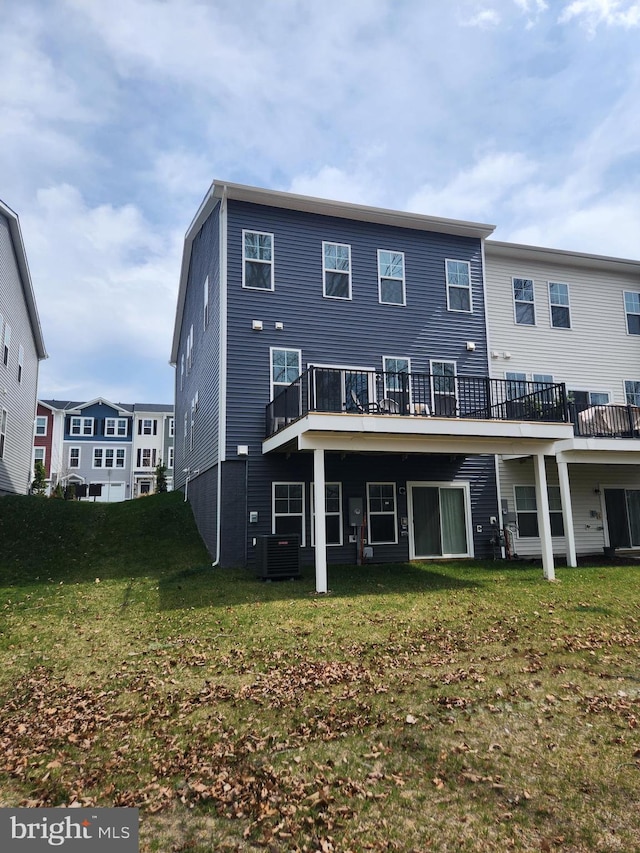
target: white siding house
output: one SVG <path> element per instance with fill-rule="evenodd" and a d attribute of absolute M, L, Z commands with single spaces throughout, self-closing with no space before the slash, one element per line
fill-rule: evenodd
<path fill-rule="evenodd" d="M 34 426 L 35 422 L 39 360 L 47 358 L 18 217 L 13 211 L 0 201 L 0 495 L 27 493 L 32 476 Z"/>
<path fill-rule="evenodd" d="M 514 390 L 522 381 L 566 383 L 569 410 L 575 425 L 575 437 L 555 443 L 553 454 L 546 459 L 548 494 L 554 552 L 566 555 L 572 564 L 576 554 L 594 553 L 610 547 L 640 547 L 640 313 L 640 262 L 544 248 L 486 241 L 486 265 L 490 366 L 492 377 L 513 382 Z M 504 454 L 498 458 L 499 487 L 504 518 L 513 533 L 512 549 L 521 556 L 540 555 L 541 547 L 533 514 L 536 508 L 532 459 Z M 566 535 L 570 526 L 574 536 Z"/>

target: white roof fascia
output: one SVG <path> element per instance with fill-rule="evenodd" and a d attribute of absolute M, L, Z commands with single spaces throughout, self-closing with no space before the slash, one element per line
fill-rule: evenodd
<path fill-rule="evenodd" d="M 488 261 L 493 257 L 535 261 L 587 268 L 598 269 L 610 272 L 631 273 L 640 276 L 640 261 L 601 255 L 522 244 L 504 242 L 488 239 L 485 243 L 485 254 Z"/>

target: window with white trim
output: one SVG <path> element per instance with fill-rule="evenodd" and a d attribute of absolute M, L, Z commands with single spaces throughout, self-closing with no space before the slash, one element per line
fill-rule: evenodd
<path fill-rule="evenodd" d="M 138 421 L 138 435 L 157 435 L 157 428 L 158 424 L 157 419 L 143 418 Z"/>
<path fill-rule="evenodd" d="M 193 325 L 191 325 L 187 341 L 186 361 L 186 365 L 187 373 L 191 371 L 193 364 L 194 333 Z"/>
<path fill-rule="evenodd" d="M 94 419 L 92 418 L 71 417 L 70 422 L 70 435 L 77 435 L 92 436 L 94 433 Z"/>
<path fill-rule="evenodd" d="M 243 230 L 242 234 L 243 246 L 243 277 L 242 286 L 249 289 L 274 291 L 274 254 L 273 249 L 274 237 L 271 233 Z"/>
<path fill-rule="evenodd" d="M 24 347 L 21 345 L 19 345 L 18 354 L 17 377 L 18 384 L 22 382 L 23 369 L 24 365 Z"/>
<path fill-rule="evenodd" d="M 185 411 L 183 421 L 183 449 L 186 450 L 187 439 L 188 433 L 188 413 L 189 412 Z"/>
<path fill-rule="evenodd" d="M 8 365 L 10 344 L 11 338 L 11 328 L 8 323 L 5 323 L 4 335 L 3 350 L 3 362 L 6 367 Z"/>
<path fill-rule="evenodd" d="M 203 287 L 203 328 L 206 330 L 209 320 L 209 278 L 208 275 L 205 279 Z"/>
<path fill-rule="evenodd" d="M 548 282 L 551 326 L 555 328 L 563 328 L 567 329 L 571 328 L 569 292 L 568 284 L 555 282 Z"/>
<path fill-rule="evenodd" d="M 272 482 L 272 533 L 282 535 L 298 535 L 301 546 L 305 544 L 304 493 L 304 482 Z"/>
<path fill-rule="evenodd" d="M 391 482 L 383 482 L 381 483 L 367 483 L 367 506 L 368 538 L 369 544 L 397 544 L 397 523 L 395 483 Z"/>
<path fill-rule="evenodd" d="M 351 245 L 326 242 L 322 242 L 323 256 L 323 295 L 327 298 L 348 300 L 352 299 L 351 286 Z"/>
<path fill-rule="evenodd" d="M 406 305 L 404 253 L 379 249 L 377 253 L 378 257 L 379 303 L 402 306 Z"/>
<path fill-rule="evenodd" d="M 384 397 L 392 401 L 397 405 L 398 411 L 394 411 L 391 413 L 406 414 L 410 409 L 410 386 L 409 382 L 410 366 L 410 360 L 407 358 L 389 357 L 383 357 L 384 391 Z"/>
<path fill-rule="evenodd" d="M 173 469 L 174 467 L 174 447 L 169 447 L 168 450 L 168 457 L 167 468 L 169 469 Z"/>
<path fill-rule="evenodd" d="M 8 413 L 6 409 L 2 409 L 0 415 L 0 459 L 4 457 L 4 452 L 6 440 L 7 426 Z"/>
<path fill-rule="evenodd" d="M 457 373 L 456 362 L 450 361 L 431 361 L 430 366 L 433 409 L 432 414 L 438 416 L 451 416 L 457 414 Z"/>
<path fill-rule="evenodd" d="M 342 483 L 325 483 L 325 533 L 327 546 L 338 546 L 343 544 L 342 521 Z M 313 548 L 315 545 L 315 497 L 314 486 L 312 482 L 311 487 L 311 511 L 312 515 L 311 542 Z"/>
<path fill-rule="evenodd" d="M 635 406 L 640 406 L 640 381 L 634 380 L 625 380 L 624 384 L 625 392 L 625 396 L 627 404 Z"/>
<path fill-rule="evenodd" d="M 155 467 L 157 463 L 157 450 L 154 448 L 138 448 L 137 453 L 137 462 L 136 467 L 147 467 L 145 468 Z"/>
<path fill-rule="evenodd" d="M 169 419 L 169 437 L 174 437 L 175 425 L 174 419 L 173 417 Z"/>
<path fill-rule="evenodd" d="M 512 280 L 513 285 L 514 315 L 516 324 L 533 326 L 536 324 L 535 317 L 535 298 L 534 283 L 532 279 L 514 277 Z"/>
<path fill-rule="evenodd" d="M 34 464 L 39 461 L 44 465 L 46 457 L 46 449 L 43 447 L 34 447 Z"/>
<path fill-rule="evenodd" d="M 47 436 L 47 424 L 48 420 L 46 416 L 36 416 L 35 435 L 38 436 Z"/>
<path fill-rule="evenodd" d="M 270 352 L 271 362 L 271 400 L 275 397 L 282 388 L 286 388 L 300 376 L 301 371 L 300 367 L 301 363 L 301 351 L 296 349 L 283 349 L 271 348 Z"/>
<path fill-rule="evenodd" d="M 184 390 L 185 363 L 185 357 L 183 353 L 181 357 L 180 372 L 180 390 Z"/>
<path fill-rule="evenodd" d="M 535 486 L 531 485 L 515 485 L 514 489 L 515 503 L 517 516 L 518 538 L 531 538 L 539 536 L 536 493 Z M 564 531 L 560 490 L 560 486 L 548 485 L 547 489 L 551 532 L 552 536 L 564 536 Z"/>
<path fill-rule="evenodd" d="M 80 453 L 81 451 L 79 447 L 70 447 L 69 450 L 69 468 L 80 468 Z"/>
<path fill-rule="evenodd" d="M 105 421 L 105 435 L 112 436 L 126 437 L 127 433 L 127 418 L 107 418 Z"/>
<path fill-rule="evenodd" d="M 634 292 L 624 291 L 624 301 L 626 317 L 627 329 L 628 334 L 633 335 L 640 335 L 640 292 Z"/>
<path fill-rule="evenodd" d="M 93 468 L 125 468 L 125 448 L 94 448 L 93 455 Z"/>
<path fill-rule="evenodd" d="M 466 261 L 454 260 L 447 259 L 445 262 L 447 294 L 447 307 L 449 311 L 465 312 L 469 313 L 472 312 L 471 278 L 470 273 L 470 263 Z"/>

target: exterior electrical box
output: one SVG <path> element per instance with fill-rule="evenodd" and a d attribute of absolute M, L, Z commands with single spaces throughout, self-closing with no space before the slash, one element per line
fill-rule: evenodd
<path fill-rule="evenodd" d="M 363 499 L 360 497 L 350 497 L 348 505 L 349 519 L 349 526 L 354 527 L 360 527 L 363 519 Z"/>
<path fill-rule="evenodd" d="M 256 563 L 258 577 L 265 580 L 296 578 L 300 576 L 300 547 L 298 535 L 281 535 L 276 534 L 257 537 L 256 548 Z"/>

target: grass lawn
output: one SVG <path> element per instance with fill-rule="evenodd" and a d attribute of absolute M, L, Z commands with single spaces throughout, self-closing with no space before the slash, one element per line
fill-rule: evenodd
<path fill-rule="evenodd" d="M 261 583 L 246 571 L 213 569 L 195 533 L 188 506 L 172 494 L 110 506 L 29 498 L 3 498 L 0 512 L 0 805 L 121 805 L 141 808 L 141 851 L 390 851 L 542 851 L 628 853 L 640 850 L 640 563 L 557 569 L 558 583 L 544 581 L 539 565 L 496 562 L 430 563 L 329 567 L 330 595 L 316 596 L 311 568 L 297 581 Z"/>

